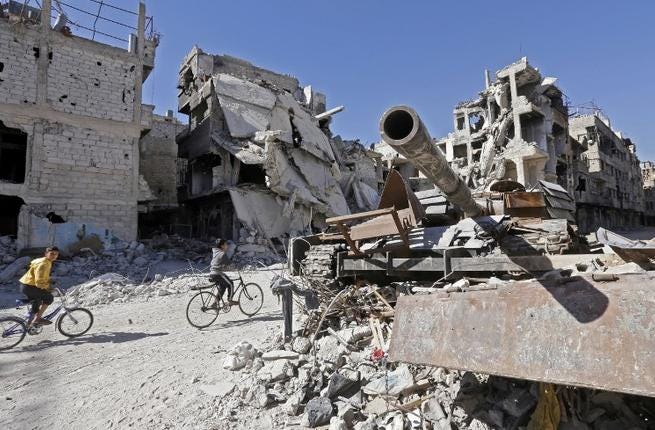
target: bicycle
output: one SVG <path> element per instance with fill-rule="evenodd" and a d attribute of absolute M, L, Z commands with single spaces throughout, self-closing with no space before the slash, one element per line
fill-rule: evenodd
<path fill-rule="evenodd" d="M 63 314 L 59 315 L 55 324 L 56 329 L 64 336 L 71 338 L 80 336 L 88 332 L 94 321 L 93 314 L 87 309 L 79 307 L 69 307 L 67 303 L 64 291 L 59 288 L 53 288 L 58 294 L 61 303 L 53 310 L 42 318 L 51 321 L 63 310 Z M 36 315 L 32 310 L 33 299 L 16 299 L 16 309 L 23 305 L 27 306 L 27 313 L 23 318 L 15 316 L 0 317 L 0 351 L 11 349 L 16 346 L 24 339 L 27 334 L 34 335 L 40 334 L 43 329 L 43 325 L 30 324 Z"/>
<path fill-rule="evenodd" d="M 205 328 L 212 324 L 218 317 L 221 312 L 228 313 L 231 309 L 231 305 L 221 297 L 219 297 L 219 287 L 217 283 L 214 283 L 193 288 L 192 289 L 200 291 L 190 298 L 187 306 L 186 313 L 187 320 L 191 326 L 200 329 Z M 233 296 L 237 297 L 238 307 L 243 314 L 249 317 L 254 316 L 263 307 L 263 290 L 259 285 L 253 282 L 245 283 L 240 272 L 238 272 L 238 278 L 234 279 L 227 277 L 233 284 L 233 292 Z M 234 285 L 235 281 L 239 281 L 237 285 Z M 212 291 L 205 291 L 210 288 Z"/>

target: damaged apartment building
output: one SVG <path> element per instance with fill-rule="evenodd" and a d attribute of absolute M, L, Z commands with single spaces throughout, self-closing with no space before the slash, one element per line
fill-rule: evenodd
<path fill-rule="evenodd" d="M 655 164 L 651 161 L 646 161 L 641 163 L 641 168 L 643 184 L 644 202 L 644 224 L 650 226 L 655 226 Z"/>
<path fill-rule="evenodd" d="M 104 241 L 115 239 L 132 240 L 137 237 L 137 205 L 140 199 L 150 197 L 145 181 L 139 175 L 139 139 L 150 127 L 153 107 L 141 105 L 142 84 L 153 68 L 157 38 L 145 36 L 145 5 L 140 2 L 135 32 L 125 39 L 127 47 L 122 48 L 75 35 L 60 12 L 54 26 L 50 18 L 56 16 L 51 0 L 42 0 L 38 9 L 16 1 L 1 4 L 0 17 L 0 189 L 1 234 L 16 235 L 19 248 L 42 247 L 55 243 L 63 248 L 92 234 Z"/>
<path fill-rule="evenodd" d="M 485 88 L 475 99 L 459 103 L 453 111 L 454 131 L 447 136 L 435 141 L 451 165 L 472 189 L 482 191 L 501 187 L 523 186 L 527 188 L 539 187 L 539 181 L 556 182 L 576 198 L 577 222 L 582 232 L 590 232 L 601 226 L 609 228 L 638 225 L 641 221 L 641 189 L 639 166 L 633 143 L 611 129 L 598 113 L 570 117 L 564 93 L 556 86 L 557 78 L 545 77 L 523 57 L 517 62 L 509 65 L 496 72 L 494 81 L 485 71 Z M 415 189 L 424 190 L 432 187 L 409 162 L 382 141 L 374 149 L 381 153 L 388 167 L 397 169 L 404 177 L 409 178 Z"/>
<path fill-rule="evenodd" d="M 575 199 L 577 208 L 577 222 L 582 232 L 594 231 L 600 226 L 607 228 L 637 227 L 644 224 L 644 192 L 641 166 L 636 154 L 635 144 L 628 138 L 612 128 L 608 119 L 599 112 L 595 111 L 588 114 L 572 116 L 569 122 L 573 184 L 571 192 Z"/>
<path fill-rule="evenodd" d="M 195 46 L 183 61 L 179 75 L 178 110 L 189 117 L 189 129 L 179 137 L 179 199 L 181 206 L 181 219 L 191 225 L 194 236 L 202 238 L 222 237 L 244 244 L 243 250 L 257 252 L 263 245 L 278 244 L 291 235 L 310 232 L 323 227 L 325 218 L 376 207 L 383 174 L 378 156 L 355 141 L 345 141 L 331 134 L 329 127 L 331 117 L 342 108 L 327 110 L 326 97 L 309 86 L 301 87 L 296 78 L 262 69 L 242 60 L 226 55 L 210 55 Z"/>

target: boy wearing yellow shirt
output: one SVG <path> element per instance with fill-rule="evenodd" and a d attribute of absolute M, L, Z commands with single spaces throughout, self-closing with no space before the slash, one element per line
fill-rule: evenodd
<path fill-rule="evenodd" d="M 33 260 L 32 261 L 28 270 L 20 279 L 21 287 L 21 292 L 29 299 L 33 301 L 32 306 L 32 311 L 36 316 L 32 324 L 44 325 L 51 324 L 51 322 L 42 318 L 43 313 L 49 305 L 53 303 L 54 298 L 51 292 L 50 283 L 50 274 L 53 262 L 59 257 L 59 249 L 55 246 L 46 248 L 44 257 Z"/>

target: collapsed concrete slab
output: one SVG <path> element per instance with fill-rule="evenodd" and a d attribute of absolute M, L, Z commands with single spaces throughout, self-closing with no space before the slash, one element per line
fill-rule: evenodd
<path fill-rule="evenodd" d="M 295 78 L 265 70 L 233 57 L 210 55 L 195 47 L 185 59 L 181 67 L 178 99 L 180 112 L 188 114 L 190 118 L 189 130 L 179 138 L 179 156 L 186 161 L 185 171 L 180 174 L 181 203 L 190 211 L 191 224 L 198 223 L 195 235 L 208 238 L 219 235 L 227 239 L 240 240 L 242 227 L 255 232 L 258 239 L 287 238 L 290 233 L 309 232 L 323 226 L 327 217 L 345 215 L 354 210 L 368 209 L 376 205 L 378 188 L 382 182 L 382 170 L 378 157 L 358 143 L 333 137 L 329 127 L 331 119 L 342 107 L 321 116 L 326 110 L 325 96 L 308 87 L 301 88 Z M 224 226 L 218 231 L 207 218 L 215 219 L 218 212 Z"/>
<path fill-rule="evenodd" d="M 294 206 L 285 206 L 281 199 L 277 199 L 275 194 L 265 189 L 244 189 L 236 188 L 229 191 L 230 196 L 237 216 L 241 223 L 250 230 L 260 232 L 265 238 L 270 239 L 282 236 L 290 232 L 300 232 L 307 231 L 311 222 L 311 215 L 308 209 L 302 209 L 298 211 L 290 210 Z"/>

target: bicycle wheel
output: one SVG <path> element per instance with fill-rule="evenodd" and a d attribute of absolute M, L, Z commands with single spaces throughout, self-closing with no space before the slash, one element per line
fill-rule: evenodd
<path fill-rule="evenodd" d="M 78 337 L 88 332 L 94 321 L 92 313 L 88 310 L 84 308 L 72 308 L 69 309 L 57 319 L 57 328 L 63 336 L 72 337 Z"/>
<path fill-rule="evenodd" d="M 27 331 L 27 327 L 23 319 L 9 316 L 0 318 L 0 351 L 11 349 L 17 345 L 25 338 Z"/>
<path fill-rule="evenodd" d="M 213 323 L 217 318 L 220 311 L 217 307 L 214 306 L 217 300 L 217 296 L 208 291 L 200 291 L 189 300 L 186 311 L 186 316 L 189 323 L 192 326 L 199 329 L 207 327 Z"/>
<path fill-rule="evenodd" d="M 252 317 L 263 307 L 263 290 L 257 283 L 248 283 L 243 286 L 238 296 L 239 308 L 243 314 Z"/>

